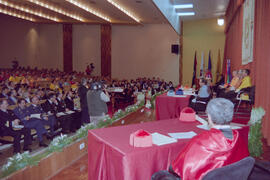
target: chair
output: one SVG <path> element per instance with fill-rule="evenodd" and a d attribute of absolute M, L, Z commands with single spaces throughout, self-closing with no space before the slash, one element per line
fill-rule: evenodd
<path fill-rule="evenodd" d="M 242 102 L 248 103 L 249 105 L 253 105 L 255 100 L 255 86 L 253 86 L 251 87 L 245 88 L 238 92 L 236 99 L 237 102 L 238 100 L 238 104 L 235 112 L 237 112 Z M 243 94 L 247 94 L 249 98 L 250 99 L 245 100 L 241 98 L 242 93 Z"/>
<path fill-rule="evenodd" d="M 251 157 L 247 157 L 245 158 L 232 164 L 219 168 L 213 170 L 206 174 L 203 178 L 203 180 L 217 180 L 215 179 L 222 180 L 247 180 L 250 174 L 255 162 L 255 159 Z"/>

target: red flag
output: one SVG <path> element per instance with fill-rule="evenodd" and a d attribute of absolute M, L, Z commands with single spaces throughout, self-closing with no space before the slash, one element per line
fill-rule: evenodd
<path fill-rule="evenodd" d="M 196 75 L 197 63 L 196 50 L 195 52 L 194 61 L 193 72 L 192 85 L 192 86 L 196 84 Z"/>

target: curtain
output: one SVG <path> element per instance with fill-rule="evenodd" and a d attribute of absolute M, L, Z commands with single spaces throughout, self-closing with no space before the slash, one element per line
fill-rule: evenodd
<path fill-rule="evenodd" d="M 255 72 L 252 77 L 255 79 L 256 92 L 255 99 L 255 106 L 257 107 L 261 106 L 265 109 L 266 113 L 265 118 L 264 116 L 262 128 L 264 137 L 267 139 L 268 146 L 270 143 L 270 87 L 270 33 L 269 35 L 270 29 L 270 0 L 255 0 L 255 17 L 254 40 L 254 60 L 251 70 Z"/>

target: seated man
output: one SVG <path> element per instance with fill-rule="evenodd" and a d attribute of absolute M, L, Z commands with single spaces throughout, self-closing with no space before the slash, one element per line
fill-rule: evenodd
<path fill-rule="evenodd" d="M 225 97 L 223 98 L 230 99 L 232 102 L 237 95 L 237 91 L 238 92 L 243 89 L 249 87 L 251 87 L 252 86 L 251 79 L 249 75 L 250 74 L 250 70 L 246 69 L 245 68 L 242 72 L 242 79 L 241 83 L 239 87 L 237 87 L 237 89 L 226 92 L 223 94 L 219 96 L 221 97 Z"/>
<path fill-rule="evenodd" d="M 209 172 L 213 170 L 236 162 L 248 156 L 249 155 L 247 143 L 242 138 L 237 130 L 232 130 L 229 125 L 232 119 L 234 106 L 232 102 L 223 98 L 215 98 L 208 103 L 206 111 L 208 115 L 209 126 L 212 128 L 208 131 L 205 131 L 198 135 L 192 138 L 190 141 L 179 154 L 176 159 L 172 163 L 170 170 L 171 175 L 167 172 L 169 176 L 174 175 L 175 179 L 180 178 L 186 180 L 194 180 L 201 179 Z M 157 173 L 153 175 L 153 179 L 159 175 Z"/>
<path fill-rule="evenodd" d="M 56 121 L 55 117 L 51 114 L 51 115 L 45 113 L 42 108 L 39 104 L 39 100 L 37 96 L 33 96 L 35 97 L 32 97 L 32 104 L 28 107 L 28 111 L 32 114 L 40 114 L 41 120 L 44 125 L 49 125 L 50 127 L 50 136 L 54 136 L 54 126 L 56 122 Z"/>
<path fill-rule="evenodd" d="M 20 153 L 21 148 L 20 143 L 21 137 L 23 134 L 24 138 L 24 145 L 23 150 L 26 151 L 31 151 L 31 149 L 27 146 L 31 144 L 31 134 L 30 129 L 26 128 L 23 128 L 14 130 L 12 124 L 15 125 L 19 125 L 20 120 L 11 112 L 7 110 L 9 104 L 8 104 L 7 100 L 3 99 L 5 100 L 0 100 L 0 136 L 11 136 L 14 138 L 13 143 L 14 151 L 13 149 L 14 154 L 16 153 Z"/>
<path fill-rule="evenodd" d="M 43 135 L 47 135 L 47 131 L 44 127 L 43 124 L 40 119 L 36 118 L 31 118 L 31 114 L 26 107 L 26 101 L 23 99 L 19 99 L 18 102 L 18 107 L 13 110 L 14 114 L 18 117 L 25 127 L 30 129 L 34 129 L 36 130 L 39 141 L 39 146 L 47 147 L 48 145 L 44 143 L 43 139 Z"/>
<path fill-rule="evenodd" d="M 211 92 L 209 86 L 207 84 L 207 80 L 205 79 L 200 79 L 199 84 L 200 84 L 200 88 L 197 96 L 192 99 L 191 97 L 190 101 L 191 99 L 190 106 L 191 107 L 196 111 L 202 111 L 202 110 L 204 111 L 206 107 L 206 105 L 210 98 L 210 94 Z"/>
<path fill-rule="evenodd" d="M 72 122 L 71 127 L 71 131 L 75 131 L 73 130 L 78 129 L 81 127 L 81 112 L 75 109 L 74 104 L 73 98 L 74 96 L 73 92 L 70 90 L 69 92 L 68 90 L 66 97 L 64 101 L 65 101 L 66 107 L 69 111 L 73 111 L 75 112 L 71 114 L 72 116 L 73 121 Z"/>

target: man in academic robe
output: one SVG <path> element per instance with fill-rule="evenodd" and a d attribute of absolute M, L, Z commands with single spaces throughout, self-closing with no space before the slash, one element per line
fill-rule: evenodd
<path fill-rule="evenodd" d="M 248 156 L 249 156 L 248 146 L 245 140 L 240 136 L 238 131 L 230 129 L 229 123 L 231 122 L 233 115 L 234 106 L 232 102 L 223 98 L 215 98 L 209 102 L 206 109 L 208 116 L 209 125 L 211 129 L 200 134 L 192 139 L 179 154 L 176 159 L 172 163 L 172 170 L 179 176 L 184 180 L 192 180 L 197 179 L 201 180 L 207 173 L 213 170 L 236 162 Z"/>
<path fill-rule="evenodd" d="M 240 136 L 238 130 L 232 130 L 229 125 L 232 119 L 233 115 L 234 106 L 232 102 L 226 99 L 222 98 L 213 98 L 208 104 L 206 110 L 208 118 L 210 129 L 209 131 L 205 131 L 198 135 L 192 138 L 184 148 L 173 161 L 168 171 L 160 171 L 156 173 L 152 176 L 152 180 L 156 180 L 160 177 L 166 177 L 170 178 L 174 180 L 202 180 L 205 175 L 211 171 L 217 168 L 223 167 L 239 161 L 250 155 L 249 154 L 247 141 Z"/>

